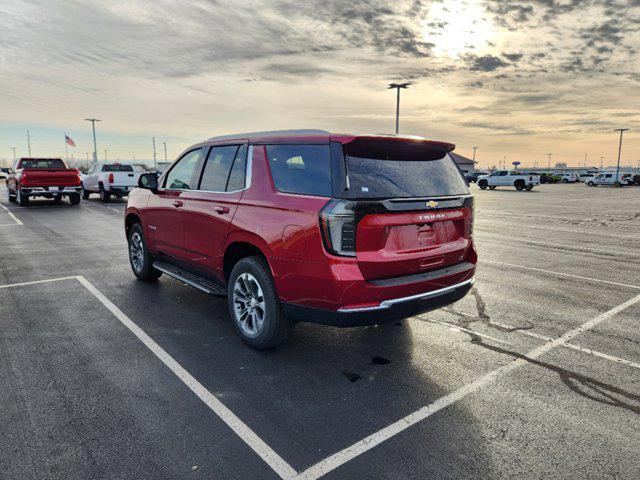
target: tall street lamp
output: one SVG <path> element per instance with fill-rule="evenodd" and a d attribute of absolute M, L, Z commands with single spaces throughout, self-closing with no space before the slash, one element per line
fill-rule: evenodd
<path fill-rule="evenodd" d="M 97 163 L 97 148 L 96 137 L 95 126 L 95 122 L 100 122 L 101 120 L 93 118 L 89 118 L 84 120 L 92 123 L 93 137 L 94 146 L 93 155 L 93 161 Z"/>
<path fill-rule="evenodd" d="M 629 130 L 629 128 L 620 128 L 613 131 L 619 131 L 620 133 L 619 146 L 617 162 L 616 175 L 616 180 L 618 180 L 619 170 L 620 166 L 621 152 L 623 133 L 624 132 Z"/>
<path fill-rule="evenodd" d="M 399 132 L 399 119 L 400 97 L 400 89 L 407 89 L 411 84 L 410 82 L 402 83 L 401 84 L 395 83 L 389 84 L 388 89 L 397 89 L 396 114 L 396 120 L 395 133 L 398 134 Z"/>
<path fill-rule="evenodd" d="M 551 157 L 553 153 L 547 153 L 548 159 L 548 169 L 550 169 Z"/>

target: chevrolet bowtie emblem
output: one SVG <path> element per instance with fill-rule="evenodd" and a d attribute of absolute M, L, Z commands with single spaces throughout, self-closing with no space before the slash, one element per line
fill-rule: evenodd
<path fill-rule="evenodd" d="M 429 207 L 434 208 L 438 206 L 438 202 L 432 200 L 432 201 L 427 202 L 426 205 Z"/>

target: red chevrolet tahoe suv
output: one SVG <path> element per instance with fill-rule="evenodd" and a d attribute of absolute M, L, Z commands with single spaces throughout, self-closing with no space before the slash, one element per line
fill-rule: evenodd
<path fill-rule="evenodd" d="M 80 204 L 81 185 L 80 172 L 76 169 L 69 169 L 61 158 L 20 158 L 16 162 L 6 181 L 7 185 L 7 197 L 10 202 L 16 202 L 21 206 L 28 206 L 30 198 L 39 197 L 52 199 L 59 201 L 64 197 L 68 197 L 72 205 Z"/>
<path fill-rule="evenodd" d="M 333 134 L 314 130 L 251 133 L 217 137 L 188 148 L 158 180 L 156 174 L 144 174 L 128 200 L 125 221 L 132 270 L 140 280 L 153 280 L 165 273 L 210 294 L 227 296 L 232 321 L 245 342 L 255 348 L 270 348 L 280 343 L 290 334 L 296 321 L 303 320 L 338 326 L 368 325 L 404 318 L 453 303 L 463 297 L 473 285 L 477 257 L 472 237 L 474 203 L 465 179 L 449 154 L 455 145 L 407 136 Z"/>

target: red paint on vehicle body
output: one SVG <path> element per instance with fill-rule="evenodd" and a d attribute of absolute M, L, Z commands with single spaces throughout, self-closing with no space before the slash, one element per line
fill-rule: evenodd
<path fill-rule="evenodd" d="M 428 145 L 449 152 L 454 145 L 410 137 L 319 134 L 287 134 L 269 133 L 249 138 L 242 136 L 210 141 L 190 148 L 246 143 L 252 146 L 251 169 L 251 185 L 243 191 L 232 193 L 218 193 L 198 191 L 170 191 L 161 189 L 156 193 L 136 188 L 129 197 L 126 216 L 135 215 L 140 219 L 151 251 L 154 255 L 167 254 L 195 267 L 206 270 L 225 283 L 224 255 L 233 245 L 249 244 L 263 254 L 272 272 L 278 295 L 283 302 L 335 311 L 346 308 L 377 306 L 383 301 L 411 296 L 457 284 L 473 278 L 477 257 L 471 233 L 473 211 L 470 207 L 412 212 L 367 214 L 357 223 L 356 256 L 331 255 L 324 246 L 319 219 L 320 210 L 332 199 L 328 197 L 285 193 L 277 191 L 271 174 L 265 145 L 290 142 L 310 144 L 336 142 L 347 145 L 356 139 L 374 139 L 378 142 L 398 144 L 404 142 L 413 146 Z M 426 280 L 393 285 L 377 285 L 372 280 L 414 275 L 462 262 L 469 262 L 473 266 L 463 271 Z"/>

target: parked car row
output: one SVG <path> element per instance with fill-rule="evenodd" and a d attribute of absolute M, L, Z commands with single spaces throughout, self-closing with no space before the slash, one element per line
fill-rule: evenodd
<path fill-rule="evenodd" d="M 640 185 L 640 176 L 634 176 L 628 173 L 623 173 L 621 172 L 617 174 L 615 172 L 609 173 L 604 172 L 588 179 L 585 181 L 585 185 L 593 187 L 600 185 L 619 186 L 617 187 Z"/>
<path fill-rule="evenodd" d="M 6 178 L 7 195 L 9 202 L 16 202 L 22 206 L 28 205 L 30 199 L 37 197 L 51 199 L 58 202 L 67 197 L 72 205 L 79 205 L 81 197 L 88 200 L 90 193 L 98 193 L 103 201 L 107 202 L 113 196 L 120 198 L 129 194 L 131 190 L 137 186 L 141 172 L 130 165 L 115 163 L 98 162 L 93 165 L 87 174 L 81 174 L 77 169 L 69 168 L 61 158 L 38 158 L 24 157 L 17 160 L 12 168 L 0 169 L 0 178 Z"/>

